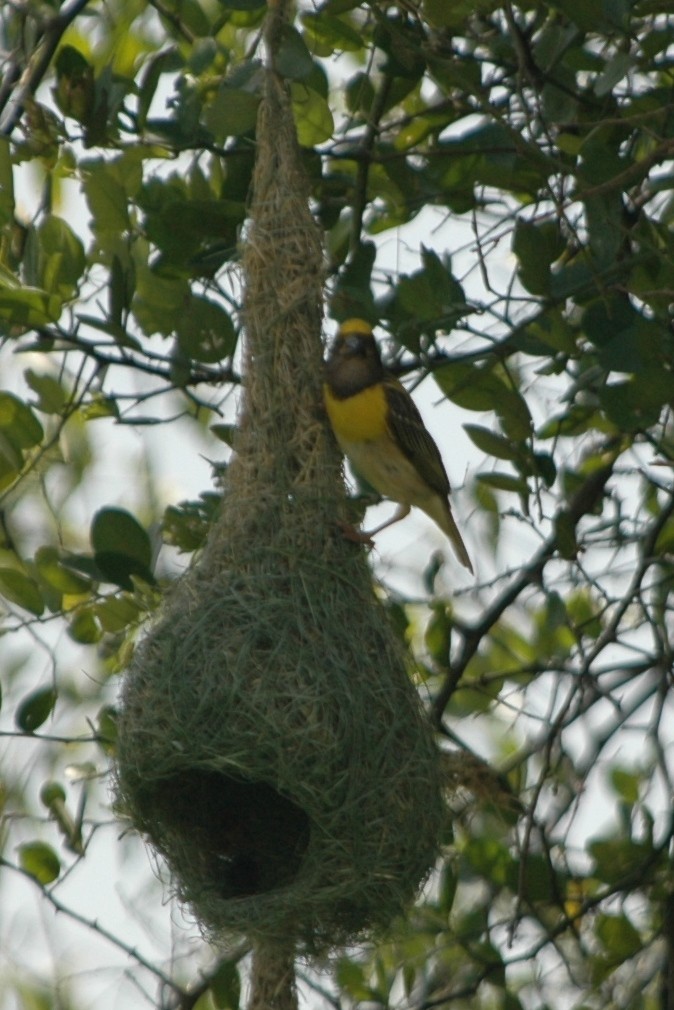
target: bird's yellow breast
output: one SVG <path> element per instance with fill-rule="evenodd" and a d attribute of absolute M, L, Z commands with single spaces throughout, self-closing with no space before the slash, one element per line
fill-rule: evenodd
<path fill-rule="evenodd" d="M 341 399 L 335 396 L 327 384 L 324 387 L 324 398 L 327 412 L 335 435 L 344 449 L 345 445 L 378 439 L 387 432 L 387 414 L 388 410 L 384 388 L 380 385 L 373 385 L 351 396 Z"/>

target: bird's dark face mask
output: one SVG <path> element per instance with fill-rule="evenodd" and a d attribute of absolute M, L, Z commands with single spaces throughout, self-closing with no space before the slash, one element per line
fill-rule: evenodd
<path fill-rule="evenodd" d="M 353 332 L 338 338 L 331 351 L 326 368 L 326 380 L 335 396 L 342 398 L 353 395 L 361 390 L 377 383 L 385 376 L 376 342 L 371 334 Z"/>

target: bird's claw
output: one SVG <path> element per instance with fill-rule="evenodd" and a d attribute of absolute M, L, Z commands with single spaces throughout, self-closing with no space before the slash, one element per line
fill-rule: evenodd
<path fill-rule="evenodd" d="M 351 524 L 345 521 L 338 520 L 337 525 L 344 538 L 354 543 L 365 546 L 370 549 L 374 547 L 374 541 L 369 533 L 358 529 Z"/>

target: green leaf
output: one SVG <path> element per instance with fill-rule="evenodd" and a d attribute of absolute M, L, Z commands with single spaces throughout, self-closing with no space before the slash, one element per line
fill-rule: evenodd
<path fill-rule="evenodd" d="M 79 643 L 88 645 L 97 643 L 102 638 L 102 633 L 101 628 L 97 621 L 92 608 L 86 607 L 80 607 L 73 613 L 68 626 L 68 635 L 75 641 Z"/>
<path fill-rule="evenodd" d="M 511 441 L 481 426 L 464 423 L 463 427 L 473 443 L 483 452 L 496 458 L 507 460 L 515 460 L 518 455 L 518 449 Z"/>
<path fill-rule="evenodd" d="M 238 429 L 238 425 L 231 423 L 216 423 L 209 426 L 209 430 L 219 439 L 231 448 L 233 447 Z"/>
<path fill-rule="evenodd" d="M 54 376 L 47 373 L 38 373 L 29 368 L 24 373 L 24 377 L 28 386 L 38 395 L 37 409 L 48 414 L 60 414 L 67 400 L 66 392 L 61 384 Z"/>
<path fill-rule="evenodd" d="M 146 61 L 140 79 L 138 98 L 138 124 L 141 131 L 145 126 L 147 117 L 162 75 L 176 72 L 182 68 L 183 60 L 176 46 L 161 51 Z"/>
<path fill-rule="evenodd" d="M 509 392 L 503 381 L 489 368 L 471 365 L 460 362 L 453 362 L 434 370 L 433 375 L 443 393 L 451 400 L 465 409 L 479 411 L 493 411 L 500 398 Z"/>
<path fill-rule="evenodd" d="M 191 552 L 203 546 L 221 502 L 221 496 L 215 492 L 206 492 L 196 501 L 183 501 L 176 505 L 168 506 L 164 516 L 162 530 L 165 542 L 177 547 L 180 551 Z"/>
<path fill-rule="evenodd" d="M 517 390 L 506 387 L 506 391 L 499 401 L 493 405 L 506 435 L 516 441 L 526 440 L 531 434 L 533 427 L 533 421 L 526 402 L 524 398 Z"/>
<path fill-rule="evenodd" d="M 577 331 L 569 323 L 563 314 L 557 309 L 549 309 L 530 322 L 525 324 L 514 331 L 510 339 L 514 347 L 526 354 L 548 356 L 550 349 L 572 355 L 576 352 Z"/>
<path fill-rule="evenodd" d="M 527 482 L 522 478 L 501 472 L 494 472 L 492 473 L 482 473 L 477 475 L 477 480 L 486 485 L 495 489 L 500 490 L 517 493 L 521 496 L 527 497 L 529 493 L 529 488 Z"/>
<path fill-rule="evenodd" d="M 87 592 L 91 589 L 91 582 L 79 576 L 74 571 L 63 564 L 64 555 L 54 545 L 46 545 L 39 548 L 35 555 L 35 567 L 40 578 L 51 588 L 62 594 L 78 595 Z"/>
<path fill-rule="evenodd" d="M 610 770 L 610 778 L 611 784 L 618 795 L 621 798 L 631 805 L 635 804 L 639 801 L 640 791 L 642 781 L 640 776 L 632 771 L 617 767 Z"/>
<path fill-rule="evenodd" d="M 101 160 L 89 164 L 89 169 L 85 176 L 84 193 L 93 218 L 92 227 L 95 232 L 105 234 L 118 235 L 126 232 L 131 228 L 128 207 L 128 196 L 124 186 L 111 166 Z"/>
<path fill-rule="evenodd" d="M 396 286 L 395 295 L 396 302 L 406 315 L 422 322 L 431 322 L 436 324 L 431 329 L 449 330 L 468 311 L 462 287 L 454 277 L 449 262 L 445 262 L 432 250 L 422 247 L 422 258 L 423 268 L 411 275 L 403 275 Z"/>
<path fill-rule="evenodd" d="M 509 887 L 515 891 L 518 881 L 518 867 L 513 857 L 504 843 L 496 838 L 476 837 L 467 843 L 462 854 L 471 870 L 476 874 L 497 887 Z"/>
<path fill-rule="evenodd" d="M 90 535 L 96 564 L 103 574 L 105 578 L 125 589 L 133 589 L 132 575 L 138 576 L 148 582 L 155 582 L 150 569 L 152 550 L 149 538 L 145 530 L 131 514 L 125 510 L 117 508 L 103 508 L 96 513 L 92 522 Z"/>
<path fill-rule="evenodd" d="M 296 82 L 291 85 L 291 95 L 293 112 L 297 131 L 298 143 L 304 147 L 311 147 L 323 143 L 332 137 L 334 130 L 334 122 L 331 110 L 325 97 L 303 83 Z"/>
<path fill-rule="evenodd" d="M 146 335 L 150 336 L 157 333 L 167 336 L 173 332 L 191 298 L 189 285 L 185 277 L 164 276 L 146 265 L 138 269 L 136 290 L 134 296 L 132 310 L 137 321 Z"/>
<path fill-rule="evenodd" d="M 214 1003 L 219 1010 L 238 1010 L 241 992 L 240 976 L 236 962 L 225 959 L 218 967 L 211 979 L 210 988 Z"/>
<path fill-rule="evenodd" d="M 39 617 L 44 612 L 45 606 L 43 598 L 37 583 L 30 577 L 17 569 L 9 568 L 0 568 L 0 592 L 8 600 Z"/>
<path fill-rule="evenodd" d="M 600 392 L 599 397 L 601 405 L 607 417 L 622 431 L 639 431 L 646 430 L 657 422 L 663 405 L 663 398 L 671 395 L 671 376 L 661 370 L 652 376 L 652 382 L 644 381 L 638 383 L 633 380 L 606 385 Z M 652 400 L 653 394 L 659 394 L 655 401 Z"/>
<path fill-rule="evenodd" d="M 99 738 L 98 742 L 102 749 L 108 754 L 114 754 L 117 742 L 119 713 L 115 707 L 111 705 L 105 705 L 99 710 L 96 721 L 97 731 Z"/>
<path fill-rule="evenodd" d="M 41 424 L 29 406 L 13 394 L 0 390 L 0 432 L 11 441 L 13 445 L 22 450 L 31 448 L 40 444 L 44 436 L 44 432 Z"/>
<path fill-rule="evenodd" d="M 50 716 L 55 706 L 57 698 L 57 693 L 53 687 L 43 687 L 32 692 L 21 701 L 17 709 L 15 719 L 17 727 L 26 733 L 32 733 L 44 723 Z"/>
<path fill-rule="evenodd" d="M 60 873 L 61 867 L 60 861 L 56 853 L 50 845 L 40 841 L 36 841 L 22 844 L 18 847 L 19 855 L 19 864 L 25 871 L 42 885 L 45 886 L 57 879 Z"/>
<path fill-rule="evenodd" d="M 230 84 L 222 83 L 214 99 L 204 110 L 204 120 L 205 124 L 218 140 L 222 141 L 229 137 L 233 137 L 248 133 L 255 128 L 260 98 L 260 94 L 254 89 L 233 88 Z"/>
<path fill-rule="evenodd" d="M 93 611 L 97 620 L 105 632 L 113 634 L 123 631 L 137 622 L 141 611 L 139 604 L 128 594 L 123 594 L 116 596 L 111 596 L 94 606 Z"/>
<path fill-rule="evenodd" d="M 232 355 L 236 346 L 236 332 L 230 316 L 221 306 L 203 296 L 193 295 L 184 313 L 180 316 L 176 329 L 180 349 L 190 358 L 205 363 L 215 363 Z"/>
<path fill-rule="evenodd" d="M 565 244 L 558 222 L 548 221 L 539 223 L 518 219 L 513 236 L 512 248 L 519 261 L 519 277 L 524 287 L 533 294 L 541 295 L 548 294 L 550 287 L 551 265 L 564 252 Z"/>
<path fill-rule="evenodd" d="M 310 77 L 314 70 L 314 62 L 306 44 L 297 30 L 287 23 L 283 23 L 281 27 L 280 44 L 274 60 L 274 68 L 279 74 L 287 79 L 297 81 Z"/>
<path fill-rule="evenodd" d="M 635 68 L 635 60 L 633 56 L 627 53 L 618 52 L 607 61 L 604 71 L 599 75 L 594 84 L 594 89 L 595 93 L 599 98 L 612 92 L 615 87 L 631 70 Z"/>
<path fill-rule="evenodd" d="M 37 288 L 28 286 L 23 286 L 19 288 L 3 284 L 0 277 L 0 320 L 5 320 L 9 325 L 30 328 L 42 327 L 52 323 L 57 322 L 61 313 L 62 303 L 59 297 Z"/>
<path fill-rule="evenodd" d="M 349 79 L 346 85 L 345 92 L 345 96 L 347 107 L 351 113 L 360 113 L 366 116 L 369 114 L 375 95 L 375 91 L 370 77 L 367 73 L 359 72 Z"/>
<path fill-rule="evenodd" d="M 347 993 L 355 1002 L 372 1000 L 375 994 L 371 986 L 367 984 L 364 967 L 357 963 L 346 958 L 341 958 L 335 969 L 335 975 L 338 986 Z"/>
<path fill-rule="evenodd" d="M 618 258 L 621 247 L 624 242 L 624 208 L 622 191 L 585 198 L 584 202 L 586 223 L 589 234 L 589 247 L 599 268 L 611 268 Z"/>
<path fill-rule="evenodd" d="M 653 853 L 652 842 L 636 842 L 628 838 L 617 838 L 593 840 L 588 847 L 589 852 L 594 861 L 593 875 L 600 880 L 610 884 L 618 883 L 627 876 L 631 877 L 635 875 L 641 879 L 643 874 L 642 884 L 646 884 L 646 864 L 651 864 Z"/>
<path fill-rule="evenodd" d="M 306 31 L 307 43 L 311 51 L 321 56 L 328 56 L 337 50 L 341 52 L 356 52 L 363 48 L 363 38 L 345 19 L 335 16 L 331 16 L 323 10 L 319 12 L 308 12 L 301 15 L 301 19 Z M 349 103 L 348 89 L 353 89 L 352 78 L 346 83 L 347 103 Z M 357 78 L 365 75 L 356 74 Z M 356 110 L 349 105 L 352 112 Z"/>
<path fill-rule="evenodd" d="M 424 634 L 424 644 L 430 656 L 436 664 L 446 669 L 449 665 L 450 653 L 453 624 L 451 611 L 441 603 L 434 606 Z"/>
<path fill-rule="evenodd" d="M 643 946 L 641 937 L 638 931 L 624 914 L 615 915 L 601 914 L 597 918 L 595 928 L 596 934 L 608 953 L 615 959 L 615 963 L 622 963 L 637 954 Z"/>
<path fill-rule="evenodd" d="M 54 293 L 64 300 L 72 298 L 77 292 L 79 282 L 85 269 L 86 259 L 83 245 L 66 221 L 56 215 L 50 214 L 39 225 L 37 231 L 41 263 L 40 276 L 41 286 L 46 290 Z"/>
<path fill-rule="evenodd" d="M 13 170 L 9 138 L 2 136 L 0 140 L 0 227 L 13 221 L 15 208 L 14 197 Z"/>

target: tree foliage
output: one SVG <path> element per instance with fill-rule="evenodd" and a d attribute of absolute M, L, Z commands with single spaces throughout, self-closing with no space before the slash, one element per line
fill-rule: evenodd
<path fill-rule="evenodd" d="M 674 563 L 674 403 L 673 266 L 674 26 L 665 0 L 561 0 L 545 3 L 326 0 L 300 6 L 285 33 L 278 64 L 289 83 L 315 214 L 326 236 L 328 315 L 335 320 L 355 315 L 380 323 L 390 338 L 389 364 L 399 375 L 422 378 L 455 407 L 473 448 L 468 479 L 457 504 L 479 573 L 475 589 L 449 590 L 455 572 L 434 555 L 424 570 L 425 600 L 391 592 L 390 608 L 412 645 L 418 680 L 446 750 L 455 816 L 436 878 L 410 916 L 379 946 L 339 957 L 330 981 L 307 972 L 302 990 L 312 1004 L 430 1007 L 671 1007 L 674 1003 L 674 877 L 671 865 L 671 700 Z M 103 774 L 114 743 L 116 678 L 179 566 L 201 546 L 219 499 L 218 480 L 187 500 L 164 493 L 160 480 L 165 459 L 152 453 L 111 482 L 105 464 L 129 425 L 143 436 L 165 428 L 164 454 L 190 438 L 220 459 L 231 436 L 241 320 L 237 264 L 245 225 L 261 79 L 263 0 L 26 0 L 0 9 L 0 325 L 3 380 L 0 396 L 0 584 L 3 644 L 2 893 L 27 883 L 52 929 L 51 911 L 84 925 L 94 941 L 117 943 L 144 992 L 158 981 L 161 1006 L 237 1007 L 242 949 L 217 957 L 202 946 L 203 973 L 172 964 L 170 949 L 147 958 L 100 914 L 83 912 L 77 881 L 111 872 L 98 836 L 114 837 Z M 42 970 L 28 955 L 0 984 L 22 1006 L 50 1006 Z M 402 268 L 389 253 L 409 243 Z"/>

